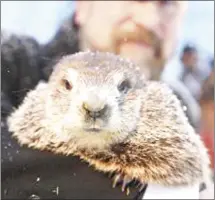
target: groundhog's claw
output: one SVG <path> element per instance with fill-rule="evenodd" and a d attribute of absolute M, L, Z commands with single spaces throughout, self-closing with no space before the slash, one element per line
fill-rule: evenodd
<path fill-rule="evenodd" d="M 123 179 L 122 186 L 122 192 L 124 192 L 125 190 L 127 196 L 128 195 L 129 195 L 130 192 L 129 185 L 132 181 L 132 179 L 131 179 L 127 176 L 126 175 Z"/>
<path fill-rule="evenodd" d="M 121 182 L 122 180 L 122 176 L 119 174 L 115 174 L 113 177 L 113 182 L 112 187 L 115 188 L 117 184 Z"/>
<path fill-rule="evenodd" d="M 111 174 L 113 181 L 112 187 L 115 188 L 116 186 L 121 184 L 121 188 L 122 192 L 126 192 L 126 195 L 129 195 L 130 193 L 130 189 L 129 187 L 133 185 L 137 187 L 140 193 L 146 186 L 146 184 L 144 183 L 140 183 L 140 182 L 125 175 L 124 177 L 122 174 Z"/>
<path fill-rule="evenodd" d="M 115 188 L 117 184 L 122 184 L 121 188 L 122 192 L 126 192 L 126 195 L 129 195 L 130 191 L 129 186 L 133 180 L 127 176 L 124 176 L 120 174 L 115 174 L 113 178 L 113 185 L 112 183 L 113 188 Z"/>

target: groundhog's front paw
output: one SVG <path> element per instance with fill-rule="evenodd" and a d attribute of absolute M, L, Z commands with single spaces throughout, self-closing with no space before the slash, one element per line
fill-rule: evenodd
<path fill-rule="evenodd" d="M 118 174 L 114 174 L 113 176 L 112 174 L 113 185 L 112 183 L 113 188 L 114 188 L 119 185 L 121 186 L 121 188 L 122 192 L 126 192 L 126 195 L 129 195 L 130 194 L 130 190 L 129 188 L 133 186 L 138 188 L 140 192 L 145 186 L 145 184 L 141 183 L 138 181 L 137 181 L 126 175 Z"/>

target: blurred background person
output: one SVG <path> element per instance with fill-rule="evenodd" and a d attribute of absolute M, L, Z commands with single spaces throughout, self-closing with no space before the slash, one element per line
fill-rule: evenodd
<path fill-rule="evenodd" d="M 208 150 L 209 156 L 210 154 L 211 166 L 213 179 L 214 181 L 214 58 L 213 58 L 210 63 L 211 69 L 209 76 L 205 80 L 202 85 L 200 98 L 199 101 L 201 108 L 201 129 L 200 134 Z M 211 197 L 207 195 L 213 194 L 214 197 L 214 182 L 209 188 L 201 193 L 201 199 L 208 199 Z"/>
<path fill-rule="evenodd" d="M 186 45 L 185 45 L 182 51 L 181 59 L 182 71 L 180 77 L 180 79 L 190 91 L 194 98 L 198 100 L 200 95 L 202 83 L 208 75 L 208 73 L 207 66 L 204 66 L 208 63 L 204 63 L 200 62 L 200 56 L 198 51 L 196 47 L 188 44 Z"/>
<path fill-rule="evenodd" d="M 210 63 L 211 67 L 211 71 L 209 75 L 202 85 L 200 98 L 199 102 L 201 107 L 201 136 L 203 139 L 209 151 L 210 156 L 211 160 L 211 166 L 214 171 L 214 59 L 212 59 Z"/>

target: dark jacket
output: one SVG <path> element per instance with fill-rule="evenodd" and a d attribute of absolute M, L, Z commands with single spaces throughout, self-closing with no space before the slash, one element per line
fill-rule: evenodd
<path fill-rule="evenodd" d="M 95 171 L 85 163 L 81 162 L 78 158 L 71 156 L 66 157 L 59 155 L 54 155 L 48 152 L 42 152 L 19 146 L 16 140 L 11 138 L 11 133 L 8 132 L 6 121 L 8 114 L 21 103 L 27 92 L 35 87 L 39 80 L 47 80 L 52 71 L 52 67 L 62 55 L 71 54 L 78 51 L 77 27 L 73 25 L 72 20 L 69 20 L 63 24 L 57 32 L 55 36 L 48 44 L 44 45 L 39 44 L 34 38 L 24 36 L 12 35 L 3 32 L 1 35 L 1 61 L 2 85 L 1 98 L 2 102 L 1 107 L 2 159 L 1 158 L 2 166 L 2 199 L 12 199 L 16 198 L 23 199 L 77 199 L 133 199 L 140 196 L 137 189 L 133 188 L 130 196 L 127 196 L 118 188 L 113 189 L 111 186 L 112 182 L 107 175 Z"/>

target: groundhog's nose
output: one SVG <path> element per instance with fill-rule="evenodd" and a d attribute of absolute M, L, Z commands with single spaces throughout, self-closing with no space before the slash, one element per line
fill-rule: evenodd
<path fill-rule="evenodd" d="M 106 112 L 108 107 L 106 107 L 108 106 L 103 104 L 101 107 L 101 105 L 99 106 L 97 105 L 91 106 L 86 102 L 84 102 L 83 105 L 83 107 L 86 112 L 86 114 L 94 119 L 101 117 L 103 117 L 104 116 Z"/>

